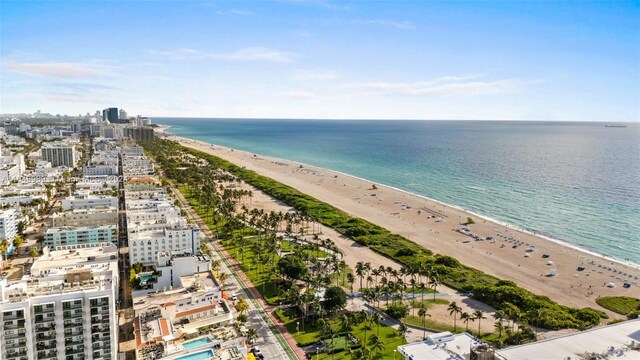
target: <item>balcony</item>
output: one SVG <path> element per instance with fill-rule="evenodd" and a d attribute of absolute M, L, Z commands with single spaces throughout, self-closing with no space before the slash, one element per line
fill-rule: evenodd
<path fill-rule="evenodd" d="M 37 357 L 38 360 L 53 359 L 57 359 L 57 351 L 55 350 L 51 350 L 47 352 L 38 352 Z"/>
<path fill-rule="evenodd" d="M 75 304 L 71 302 L 65 302 L 67 303 L 63 303 L 63 310 L 69 310 L 78 309 L 82 308 L 82 302 Z"/>
<path fill-rule="evenodd" d="M 5 330 L 9 330 L 24 329 L 25 327 L 25 320 L 20 320 L 16 323 L 12 323 L 8 325 L 5 325 L 4 328 Z"/>
<path fill-rule="evenodd" d="M 55 330 L 55 324 L 51 324 L 43 325 L 40 324 L 36 325 L 36 334 L 53 331 Z"/>
<path fill-rule="evenodd" d="M 80 318 L 83 316 L 83 312 L 81 311 L 75 312 L 69 312 L 65 311 L 63 315 L 64 320 L 65 319 L 69 319 Z"/>
<path fill-rule="evenodd" d="M 74 339 L 68 339 L 70 340 L 65 339 L 65 346 L 69 347 L 72 346 L 83 345 L 84 343 L 84 339 L 78 339 L 72 340 Z"/>
<path fill-rule="evenodd" d="M 52 318 L 40 319 L 36 319 L 35 322 L 36 326 L 41 325 L 47 326 L 54 325 L 55 327 L 55 317 L 50 317 Z"/>
<path fill-rule="evenodd" d="M 24 315 L 19 316 L 16 314 L 10 313 L 10 315 L 6 315 L 7 313 L 4 314 L 2 320 L 5 321 L 12 321 L 17 320 L 24 319 Z"/>
<path fill-rule="evenodd" d="M 83 346 L 79 346 L 79 347 L 71 349 L 66 350 L 65 353 L 67 355 L 83 354 L 84 352 L 84 348 Z"/>
<path fill-rule="evenodd" d="M 36 306 L 34 309 L 34 313 L 37 314 L 41 314 L 52 313 L 55 311 L 55 307 L 53 306 Z"/>
<path fill-rule="evenodd" d="M 26 332 L 23 328 L 23 330 L 18 330 L 18 331 L 13 333 L 9 333 L 9 331 L 5 331 L 5 334 L 4 339 L 7 340 L 15 339 L 19 338 L 24 337 L 26 336 Z"/>
<path fill-rule="evenodd" d="M 72 328 L 74 329 L 68 329 L 64 331 L 64 337 L 73 337 L 81 335 L 85 334 L 84 333 L 84 329 Z"/>
<path fill-rule="evenodd" d="M 42 351 L 49 349 L 55 349 L 57 345 L 57 341 L 53 341 L 49 343 L 43 343 L 45 342 L 39 343 L 37 343 L 36 346 L 37 350 Z"/>
<path fill-rule="evenodd" d="M 102 317 L 104 316 L 97 317 L 97 316 L 91 318 L 91 324 L 94 325 L 103 324 L 107 325 L 110 323 L 110 319 L 107 317 Z"/>
<path fill-rule="evenodd" d="M 110 312 L 107 308 L 107 310 L 103 310 L 96 308 L 92 308 L 90 312 L 90 315 L 93 316 L 109 316 Z"/>
<path fill-rule="evenodd" d="M 69 323 L 66 323 L 64 324 L 64 328 L 67 329 L 79 327 L 83 327 L 83 322 L 73 322 Z"/>
<path fill-rule="evenodd" d="M 27 343 L 26 340 L 22 340 L 24 341 L 20 341 L 11 343 L 6 343 L 5 347 L 7 350 L 12 349 L 17 349 L 21 348 L 26 347 Z"/>
<path fill-rule="evenodd" d="M 108 306 L 109 304 L 108 298 L 104 300 L 91 300 L 91 305 L 90 303 L 91 308 L 98 307 Z"/>
<path fill-rule="evenodd" d="M 55 332 L 50 332 L 48 333 L 38 333 L 36 336 L 36 341 L 40 342 L 44 341 L 55 340 L 57 336 Z"/>
<path fill-rule="evenodd" d="M 7 352 L 7 360 L 12 359 L 18 359 L 22 357 L 25 357 L 26 360 L 27 356 L 27 351 L 25 350 L 20 350 L 22 351 L 11 352 Z"/>

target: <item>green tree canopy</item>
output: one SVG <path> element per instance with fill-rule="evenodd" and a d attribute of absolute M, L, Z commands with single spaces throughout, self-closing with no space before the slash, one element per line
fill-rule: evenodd
<path fill-rule="evenodd" d="M 307 274 L 308 270 L 306 265 L 304 261 L 297 257 L 293 256 L 285 256 L 280 259 L 277 264 L 278 270 L 281 275 L 286 278 L 290 280 L 296 280 L 301 279 Z"/>
<path fill-rule="evenodd" d="M 324 296 L 323 305 L 327 311 L 333 311 L 343 309 L 346 305 L 347 301 L 347 297 L 345 291 L 341 287 L 333 286 L 326 289 Z"/>

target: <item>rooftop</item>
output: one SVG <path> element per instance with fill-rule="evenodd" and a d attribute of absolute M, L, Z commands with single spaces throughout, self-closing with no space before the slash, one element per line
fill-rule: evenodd
<path fill-rule="evenodd" d="M 46 234 L 52 233 L 63 232 L 75 232 L 86 231 L 96 229 L 101 229 L 116 230 L 118 226 L 114 225 L 94 225 L 90 226 L 81 226 L 77 227 L 75 226 L 53 227 L 47 229 Z"/>
<path fill-rule="evenodd" d="M 45 248 L 43 255 L 35 260 L 30 270 L 31 275 L 26 275 L 16 281 L 0 280 L 0 286 L 4 288 L 0 293 L 0 301 L 21 301 L 28 297 L 70 292 L 111 289 L 114 285 L 112 282 L 118 273 L 118 250 L 116 246 L 110 243 L 100 243 L 90 247 L 51 251 Z"/>
<path fill-rule="evenodd" d="M 496 352 L 508 360 L 566 359 L 606 359 L 610 358 L 621 359 L 640 359 L 640 319 L 635 319 L 607 326 L 592 329 L 564 336 L 508 348 Z M 630 350 L 633 346 L 637 350 Z"/>
<path fill-rule="evenodd" d="M 399 346 L 398 351 L 404 356 L 414 360 L 462 360 L 467 359 L 472 345 L 480 343 L 474 337 L 467 333 L 453 334 L 449 332 L 442 332 L 428 337 L 425 341 Z"/>

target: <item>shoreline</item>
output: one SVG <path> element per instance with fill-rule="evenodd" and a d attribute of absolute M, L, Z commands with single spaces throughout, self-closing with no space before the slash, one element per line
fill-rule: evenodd
<path fill-rule="evenodd" d="M 530 232 L 430 198 L 340 172 L 305 164 L 300 168 L 301 162 L 259 155 L 254 153 L 169 134 L 171 140 L 177 140 L 184 145 L 217 156 L 271 178 L 336 207 L 355 217 L 359 217 L 399 234 L 434 253 L 452 256 L 464 264 L 501 279 L 511 280 L 536 294 L 547 296 L 561 304 L 574 307 L 590 307 L 603 310 L 594 300 L 600 296 L 629 296 L 640 298 L 639 270 L 637 265 L 622 262 L 561 241 Z M 469 226 L 473 233 L 496 236 L 493 241 L 476 241 L 454 230 L 469 215 L 476 217 L 476 223 Z M 543 276 L 552 269 L 559 269 L 556 276 Z M 434 221 L 441 216 L 431 216 L 435 213 L 444 213 L 444 221 Z M 532 253 L 525 253 L 525 248 L 532 246 L 537 251 Z M 543 253 L 552 255 L 550 259 L 540 258 Z M 633 284 L 630 288 L 623 288 L 623 282 Z M 587 268 L 580 272 L 575 268 L 583 265 Z M 610 282 L 616 283 L 614 288 L 607 287 Z M 370 189 L 374 183 L 378 186 L 377 190 Z M 378 194 L 374 197 L 367 196 L 373 192 Z M 424 208 L 422 215 L 415 212 Z M 554 264 L 545 264 L 552 259 Z M 405 209 L 406 204 L 412 205 Z"/>
<path fill-rule="evenodd" d="M 482 219 L 510 229 L 546 240 L 587 254 L 608 261 L 616 262 L 621 265 L 628 266 L 640 271 L 640 262 L 636 263 L 632 261 L 620 259 L 612 256 L 587 249 L 569 242 L 531 231 L 517 226 L 464 208 L 460 206 L 451 204 L 432 198 L 393 186 L 363 178 L 336 170 L 321 167 L 289 159 L 281 158 L 255 153 L 256 155 L 269 159 L 300 164 L 306 168 L 335 173 L 361 181 L 385 187 L 405 194 L 409 196 L 415 197 L 429 201 L 464 212 Z M 188 141 L 194 141 L 199 143 L 204 146 L 215 146 L 223 149 L 250 154 L 254 153 L 249 151 L 206 142 L 201 140 L 197 140 L 178 135 L 167 131 L 172 126 L 161 125 L 161 132 L 170 136 Z"/>

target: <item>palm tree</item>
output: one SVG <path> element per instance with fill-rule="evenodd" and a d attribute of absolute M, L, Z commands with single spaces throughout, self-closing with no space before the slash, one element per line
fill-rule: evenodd
<path fill-rule="evenodd" d="M 385 348 L 383 341 L 376 335 L 374 335 L 370 338 L 369 343 L 370 346 L 371 344 L 371 350 L 372 350 L 376 353 L 378 353 L 384 350 Z"/>
<path fill-rule="evenodd" d="M 503 336 L 502 335 L 502 331 L 504 327 L 502 323 L 506 316 L 502 310 L 497 310 L 493 315 L 493 316 L 496 321 L 495 327 L 499 332 L 499 337 Z"/>
<path fill-rule="evenodd" d="M 462 310 L 462 308 L 457 305 L 455 301 L 448 306 L 449 314 L 454 316 L 454 333 L 457 329 L 457 325 L 456 320 L 457 320 L 457 316 Z"/>
<path fill-rule="evenodd" d="M 353 294 L 353 285 L 355 281 L 355 278 L 353 274 L 351 273 L 347 273 L 347 283 L 348 281 L 350 288 L 350 292 L 352 296 Z"/>
<path fill-rule="evenodd" d="M 435 299 L 437 291 L 437 287 L 440 283 L 439 276 L 438 278 L 438 273 L 435 271 L 433 271 L 430 275 L 429 279 L 429 283 L 430 287 L 432 287 L 434 291 L 433 298 L 435 302 Z"/>
<path fill-rule="evenodd" d="M 418 314 L 422 319 L 423 335 L 423 339 L 427 338 L 426 337 L 426 329 L 425 324 L 426 316 L 431 316 L 427 314 L 427 310 L 425 304 L 424 306 L 424 302 L 419 305 L 419 309 Z"/>
<path fill-rule="evenodd" d="M 241 314 L 243 314 L 249 308 L 249 304 L 248 303 L 244 297 L 240 297 L 238 300 L 236 305 L 235 306 L 236 310 Z"/>
<path fill-rule="evenodd" d="M 468 326 L 469 321 L 474 321 L 474 320 L 470 314 L 466 312 L 464 312 L 460 315 L 461 321 L 462 319 L 464 323 L 465 322 L 466 326 L 466 330 L 468 333 L 469 329 L 469 324 Z"/>
<path fill-rule="evenodd" d="M 473 313 L 473 317 L 478 320 L 478 336 L 480 336 L 481 332 L 480 334 L 481 329 L 480 327 L 482 318 L 483 319 L 486 319 L 486 317 L 484 317 L 484 312 L 483 312 L 480 310 L 475 310 Z"/>
<path fill-rule="evenodd" d="M 250 343 L 252 343 L 258 339 L 258 333 L 256 329 L 254 328 L 249 328 L 247 332 L 247 341 Z"/>
<path fill-rule="evenodd" d="M 404 337 L 407 333 L 411 332 L 407 326 L 407 325 L 402 322 L 400 322 L 398 329 L 398 334 L 400 337 L 404 339 Z"/>
<path fill-rule="evenodd" d="M 9 241 L 6 239 L 5 239 L 0 242 L 0 257 L 2 253 L 5 257 L 5 263 L 7 260 L 7 251 L 9 247 Z"/>
<path fill-rule="evenodd" d="M 377 325 L 377 335 L 379 336 L 380 327 L 381 325 L 382 317 L 379 312 L 374 312 L 371 317 L 372 323 L 376 323 Z"/>
<path fill-rule="evenodd" d="M 32 248 L 29 253 L 29 255 L 32 259 L 32 263 L 34 261 L 35 257 L 36 257 L 40 254 L 39 253 L 38 249 L 34 248 Z"/>
<path fill-rule="evenodd" d="M 363 262 L 357 262 L 355 269 L 356 270 L 356 274 L 360 279 L 360 288 L 362 288 L 362 283 L 365 272 L 365 268 Z"/>
<path fill-rule="evenodd" d="M 229 275 L 225 272 L 222 272 L 218 274 L 218 278 L 220 281 L 222 286 L 223 285 L 224 285 L 226 281 L 227 280 Z"/>
<path fill-rule="evenodd" d="M 367 331 L 372 320 L 372 316 L 370 314 L 366 313 L 365 312 L 364 321 L 364 338 L 363 345 L 365 348 L 366 350 L 367 338 Z"/>
<path fill-rule="evenodd" d="M 350 320 L 349 316 L 345 314 L 341 318 L 340 327 L 340 331 L 344 333 L 344 337 L 345 347 L 347 348 L 351 348 L 347 345 L 348 343 L 348 334 L 351 329 Z"/>

